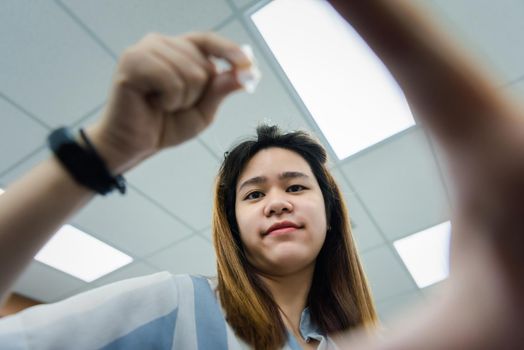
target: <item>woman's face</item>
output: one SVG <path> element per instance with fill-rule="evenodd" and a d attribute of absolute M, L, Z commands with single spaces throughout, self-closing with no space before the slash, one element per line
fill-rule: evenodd
<path fill-rule="evenodd" d="M 259 151 L 247 164 L 240 176 L 236 188 L 235 212 L 241 238 L 249 260 L 260 272 L 271 275 L 283 275 L 297 272 L 313 264 L 324 242 L 326 234 L 326 218 L 324 200 L 318 183 L 308 163 L 297 153 L 285 149 L 273 147 Z"/>

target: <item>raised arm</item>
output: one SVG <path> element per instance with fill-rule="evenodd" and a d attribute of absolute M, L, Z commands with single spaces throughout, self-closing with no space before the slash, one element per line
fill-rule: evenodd
<path fill-rule="evenodd" d="M 162 149 L 179 144 L 193 137 L 210 124 L 221 101 L 230 93 L 240 88 L 233 71 L 217 74 L 209 58 L 213 56 L 227 59 L 234 68 L 247 66 L 251 64 L 236 44 L 213 33 L 192 33 L 175 38 L 154 34 L 148 36 L 125 52 L 120 59 L 115 75 L 109 103 L 101 119 L 87 129 L 86 133 L 113 174 L 123 173 Z M 52 156 L 19 180 L 12 184 L 0 198 L 0 302 L 4 299 L 11 285 L 38 251 L 59 227 L 94 196 L 94 192 L 76 183 L 59 161 Z"/>
<path fill-rule="evenodd" d="M 524 112 L 500 91 L 493 80 L 432 24 L 428 17 L 409 1 L 361 0 L 330 0 L 337 10 L 351 23 L 388 67 L 402 88 L 419 122 L 429 130 L 444 150 L 448 160 L 456 192 L 455 214 L 464 225 L 454 225 L 454 232 L 463 226 L 469 227 L 466 231 L 484 232 L 495 237 L 505 253 L 520 254 L 516 242 L 524 243 L 524 238 L 517 238 L 524 228 L 521 199 L 524 194 Z M 475 225 L 477 230 L 470 229 Z"/>
<path fill-rule="evenodd" d="M 524 112 L 504 96 L 493 81 L 432 25 L 430 20 L 408 0 L 330 0 L 340 13 L 351 23 L 388 67 L 402 88 L 420 123 L 432 133 L 447 156 L 455 185 L 452 222 L 451 273 L 439 303 L 430 303 L 419 313 L 411 317 L 404 317 L 402 323 L 382 341 L 370 341 L 350 335 L 348 343 L 341 342 L 342 348 L 363 350 L 432 349 L 462 350 L 467 349 L 517 349 L 523 346 L 522 326 L 524 319 L 522 296 L 524 292 L 524 179 Z"/>

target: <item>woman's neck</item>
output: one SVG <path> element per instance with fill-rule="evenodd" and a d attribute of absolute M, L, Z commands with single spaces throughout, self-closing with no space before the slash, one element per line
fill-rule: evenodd
<path fill-rule="evenodd" d="M 276 303 L 280 309 L 282 318 L 287 328 L 295 334 L 295 336 L 300 336 L 299 328 L 301 315 L 307 303 L 307 299 L 310 289 L 314 272 L 315 265 L 313 262 L 311 265 L 293 274 L 282 276 L 276 276 L 263 274 L 259 275 L 271 293 Z"/>

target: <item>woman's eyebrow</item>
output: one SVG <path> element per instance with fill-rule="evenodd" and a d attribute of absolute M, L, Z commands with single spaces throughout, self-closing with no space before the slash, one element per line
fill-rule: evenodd
<path fill-rule="evenodd" d="M 304 178 L 308 180 L 309 176 L 301 172 L 295 171 L 288 171 L 282 173 L 278 175 L 279 180 L 291 179 L 296 178 Z M 267 177 L 265 176 L 256 176 L 245 181 L 239 186 L 238 191 L 239 192 L 245 187 L 249 185 L 256 185 L 267 182 Z"/>
<path fill-rule="evenodd" d="M 249 186 L 247 185 L 260 184 L 266 182 L 267 182 L 267 177 L 263 176 L 256 176 L 245 181 L 239 186 L 238 191 L 239 192 L 244 187 Z"/>
<path fill-rule="evenodd" d="M 301 172 L 295 171 L 287 171 L 289 172 L 284 172 L 279 175 L 279 179 L 281 180 L 284 179 L 303 178 L 309 178 L 309 176 Z"/>

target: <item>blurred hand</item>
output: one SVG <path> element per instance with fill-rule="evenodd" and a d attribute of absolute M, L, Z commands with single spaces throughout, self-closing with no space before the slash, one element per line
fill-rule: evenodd
<path fill-rule="evenodd" d="M 216 34 L 210 33 L 192 33 L 176 37 L 170 37 L 157 34 L 150 34 L 124 52 L 119 61 L 114 78 L 109 102 L 103 117 L 86 131 L 113 173 L 122 173 L 146 158 L 164 148 L 177 145 L 194 137 L 212 122 L 219 105 L 226 96 L 241 87 L 235 77 L 234 70 L 251 65 L 249 61 L 236 44 Z M 233 67 L 232 71 L 217 74 L 210 60 L 211 56 L 226 59 Z"/>
<path fill-rule="evenodd" d="M 432 25 L 430 19 L 414 7 L 412 1 L 361 0 L 329 0 L 336 8 L 358 31 L 395 76 L 421 124 L 434 136 L 449 162 L 454 187 L 450 275 L 440 298 L 417 312 L 405 317 L 382 339 L 370 338 L 358 332 L 351 332 L 339 338 L 341 349 L 362 350 L 409 350 L 524 349 L 524 109 L 511 101 L 488 75 L 477 67 L 466 54 Z"/>

